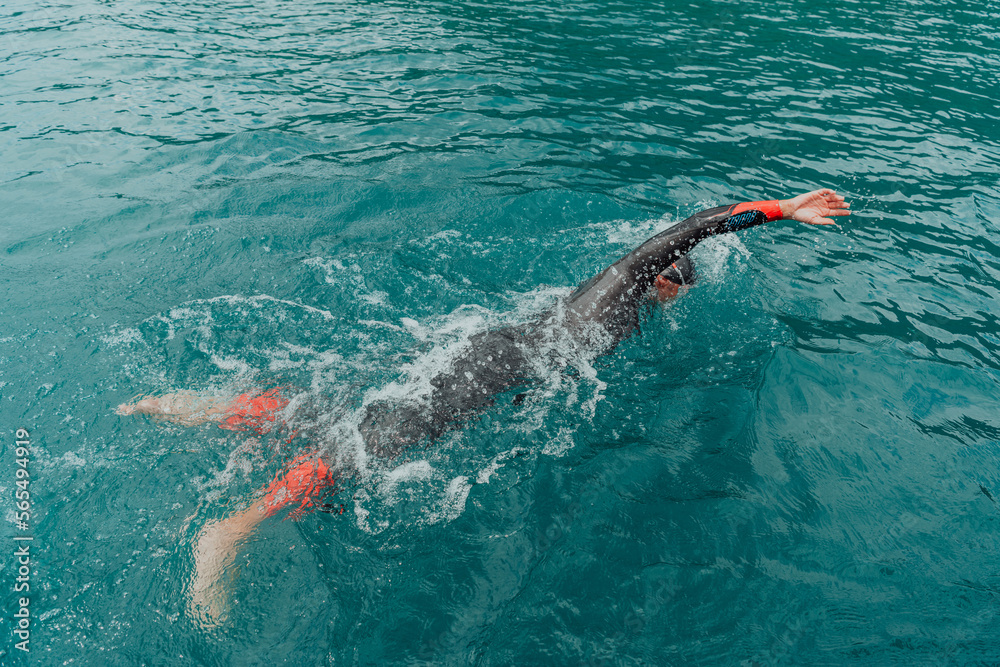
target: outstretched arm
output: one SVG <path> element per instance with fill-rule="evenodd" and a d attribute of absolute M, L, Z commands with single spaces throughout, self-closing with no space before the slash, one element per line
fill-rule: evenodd
<path fill-rule="evenodd" d="M 652 238 L 593 278 L 581 285 L 567 300 L 569 318 L 580 323 L 594 322 L 601 325 L 611 335 L 613 345 L 628 336 L 636 328 L 639 302 L 653 284 L 657 275 L 703 240 L 714 235 L 737 231 L 778 219 L 789 218 L 810 224 L 826 225 L 834 223 L 830 216 L 849 215 L 850 209 L 843 197 L 828 189 L 822 189 L 785 200 L 749 202 L 717 207 L 702 211 Z"/>

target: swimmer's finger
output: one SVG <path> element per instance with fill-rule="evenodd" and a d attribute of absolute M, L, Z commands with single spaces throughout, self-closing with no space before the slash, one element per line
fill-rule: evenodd
<path fill-rule="evenodd" d="M 842 208 L 840 209 L 833 209 L 828 212 L 827 215 L 832 216 L 844 216 L 852 214 L 849 208 Z"/>
<path fill-rule="evenodd" d="M 835 221 L 828 218 L 816 218 L 804 222 L 807 224 L 814 225 L 836 225 Z"/>

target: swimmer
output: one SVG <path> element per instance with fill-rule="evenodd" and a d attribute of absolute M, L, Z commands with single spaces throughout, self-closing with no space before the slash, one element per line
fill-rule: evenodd
<path fill-rule="evenodd" d="M 660 300 L 672 299 L 693 282 L 696 275 L 687 253 L 700 242 L 714 235 L 738 231 L 778 219 L 790 219 L 812 225 L 832 225 L 833 217 L 849 215 L 851 206 L 832 190 L 821 189 L 789 199 L 740 203 L 704 210 L 652 238 L 579 287 L 547 317 L 570 338 L 592 350 L 594 355 L 607 354 L 637 329 L 641 302 L 651 293 Z M 540 326 L 534 324 L 507 327 L 471 336 L 467 352 L 455 359 L 451 368 L 431 379 L 432 391 L 427 404 L 374 402 L 366 406 L 358 427 L 369 455 L 390 461 L 414 446 L 430 443 L 492 405 L 499 395 L 537 381 L 529 357 L 540 342 Z M 348 487 L 353 473 L 313 453 L 295 459 L 284 474 L 279 474 L 249 507 L 203 527 L 195 551 L 195 577 L 191 590 L 191 606 L 215 622 L 224 612 L 224 600 L 216 585 L 222 573 L 234 562 L 237 549 L 263 520 L 294 504 L 293 516 L 320 505 L 323 497 Z M 237 397 L 202 397 L 187 391 L 152 397 L 119 406 L 120 415 L 144 414 L 184 426 L 213 422 L 223 428 L 264 433 L 278 424 L 278 415 L 289 403 L 278 388 L 259 395 L 244 394 Z"/>

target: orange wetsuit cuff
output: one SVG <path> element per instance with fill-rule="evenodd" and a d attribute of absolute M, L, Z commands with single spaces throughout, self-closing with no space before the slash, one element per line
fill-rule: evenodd
<path fill-rule="evenodd" d="M 783 218 L 778 199 L 777 200 L 761 201 L 740 203 L 735 206 L 730 215 L 735 215 L 746 211 L 753 210 L 762 212 L 766 217 L 768 222 Z"/>

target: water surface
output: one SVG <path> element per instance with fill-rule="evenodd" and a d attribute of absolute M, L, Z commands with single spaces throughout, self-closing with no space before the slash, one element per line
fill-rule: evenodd
<path fill-rule="evenodd" d="M 4 642 L 4 664 L 825 664 L 982 664 L 1000 660 L 998 550 L 1000 546 L 997 298 L 1000 286 L 998 135 L 1000 8 L 993 2 L 538 2 L 84 2 L 71 5 L 15 2 L 0 9 L 0 262 L 5 280 L 0 378 L 6 552 L 14 545 L 14 428 L 32 432 L 32 652 L 25 657 Z M 266 523 L 238 558 L 228 583 L 234 602 L 226 623 L 208 626 L 186 608 L 194 539 L 205 524 L 245 505 L 307 443 L 119 418 L 113 407 L 135 395 L 185 388 L 236 392 L 282 384 L 322 404 L 332 433 L 349 432 L 360 405 L 426 384 L 477 330 L 532 320 L 585 279 L 657 231 L 708 205 L 794 194 L 826 185 L 849 196 L 857 213 L 834 230 L 781 222 L 706 243 L 696 251 L 701 284 L 668 309 L 651 310 L 641 332 L 606 359 L 552 374 L 519 407 L 507 402 L 400 466 L 371 462 L 365 483 L 341 498 L 347 511 Z M 16 563 L 0 558 L 4 581 L 14 583 Z M 5 637 L 18 601 L 5 595 Z"/>

